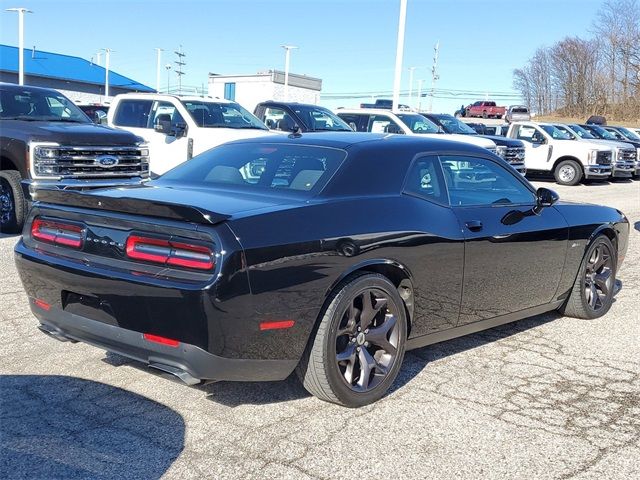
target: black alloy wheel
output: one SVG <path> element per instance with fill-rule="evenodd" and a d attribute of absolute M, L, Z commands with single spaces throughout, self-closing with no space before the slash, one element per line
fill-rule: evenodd
<path fill-rule="evenodd" d="M 584 278 L 585 298 L 590 308 L 596 313 L 605 306 L 608 298 L 612 292 L 614 287 L 613 260 L 613 255 L 608 246 L 603 243 L 599 243 L 593 250 L 587 262 L 585 272 Z"/>
<path fill-rule="evenodd" d="M 398 352 L 399 328 L 397 313 L 393 312 L 393 307 L 387 294 L 383 290 L 366 288 L 363 292 L 355 296 L 344 312 L 336 334 L 336 363 L 345 382 L 351 389 L 357 392 L 368 392 L 380 384 L 396 361 Z"/>
<path fill-rule="evenodd" d="M 407 326 L 406 308 L 395 286 L 383 275 L 371 273 L 358 273 L 344 281 L 330 296 L 320 317 L 316 333 L 311 339 L 296 371 L 298 376 L 306 389 L 320 399 L 349 407 L 358 407 L 375 402 L 385 394 L 395 379 L 401 366 L 405 350 Z"/>
<path fill-rule="evenodd" d="M 565 303 L 559 310 L 565 315 L 572 317 L 586 319 L 594 319 L 602 316 L 607 313 L 612 304 L 615 291 L 617 264 L 617 253 L 611 241 L 606 235 L 601 234 L 593 240 L 586 252 L 569 296 Z"/>

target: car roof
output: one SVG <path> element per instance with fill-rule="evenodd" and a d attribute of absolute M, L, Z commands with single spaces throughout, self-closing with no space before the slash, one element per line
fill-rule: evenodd
<path fill-rule="evenodd" d="M 23 91 L 28 90 L 35 91 L 48 92 L 52 92 L 61 93 L 58 90 L 50 88 L 39 87 L 27 85 L 21 85 L 9 83 L 0 82 L 0 89 L 8 91 Z"/>
<path fill-rule="evenodd" d="M 125 93 L 115 96 L 121 98 L 160 98 L 164 99 L 169 98 L 176 99 L 182 101 L 194 101 L 218 103 L 237 103 L 226 99 L 222 99 L 217 97 L 204 96 L 188 95 L 180 95 L 156 93 Z"/>
<path fill-rule="evenodd" d="M 384 114 L 386 115 L 391 114 L 395 115 L 404 114 L 414 114 L 421 115 L 420 113 L 411 111 L 398 110 L 394 110 L 381 108 L 382 109 L 374 108 L 341 108 L 335 112 L 336 114 L 345 113 L 354 113 L 377 114 Z"/>
<path fill-rule="evenodd" d="M 278 134 L 235 140 L 229 144 L 258 143 L 283 144 L 287 143 L 303 145 L 347 149 L 354 146 L 360 146 L 373 149 L 390 147 L 418 152 L 441 151 L 456 151 L 462 153 L 478 153 L 489 154 L 485 148 L 446 138 L 423 137 L 416 135 L 388 134 L 361 132 L 310 132 L 297 135 L 284 135 Z"/>
<path fill-rule="evenodd" d="M 273 100 L 264 101 L 259 103 L 259 105 L 282 105 L 294 107 L 294 106 L 298 106 L 316 108 L 321 108 L 327 110 L 327 107 L 322 106 L 308 103 L 294 102 L 290 102 Z"/>

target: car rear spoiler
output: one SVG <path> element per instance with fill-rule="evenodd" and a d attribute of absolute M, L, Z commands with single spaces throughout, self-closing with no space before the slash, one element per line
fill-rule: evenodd
<path fill-rule="evenodd" d="M 218 213 L 192 206 L 159 201 L 125 197 L 117 198 L 106 196 L 101 196 L 97 191 L 79 191 L 43 188 L 38 188 L 35 200 L 39 202 L 68 206 L 101 210 L 187 221 L 202 224 L 216 224 L 228 219 L 230 215 Z"/>

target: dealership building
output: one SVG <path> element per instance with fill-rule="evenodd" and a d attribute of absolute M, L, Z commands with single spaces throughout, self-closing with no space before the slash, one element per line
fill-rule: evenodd
<path fill-rule="evenodd" d="M 156 90 L 110 70 L 109 72 L 109 97 L 105 97 L 105 91 L 106 69 L 90 61 L 79 57 L 41 51 L 34 49 L 24 49 L 24 81 L 25 85 L 53 88 L 61 92 L 76 103 L 101 103 L 108 102 L 114 95 L 130 92 L 154 92 Z M 13 83 L 18 83 L 19 72 L 18 68 L 19 52 L 18 48 L 6 45 L 0 45 L 0 82 Z"/>
<path fill-rule="evenodd" d="M 210 72 L 208 83 L 208 92 L 210 96 L 236 101 L 252 112 L 258 103 L 268 100 L 285 100 L 284 89 L 285 72 L 276 70 L 269 70 L 255 74 L 243 75 L 221 75 Z M 315 104 L 319 102 L 322 85 L 322 79 L 290 73 L 288 77 L 288 101 Z"/>

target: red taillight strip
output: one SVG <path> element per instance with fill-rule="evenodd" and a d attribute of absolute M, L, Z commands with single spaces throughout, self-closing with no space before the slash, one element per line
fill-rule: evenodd
<path fill-rule="evenodd" d="M 75 248 L 81 248 L 83 241 L 83 230 L 80 226 L 35 218 L 31 226 L 31 236 L 35 239 L 43 242 L 65 246 Z"/>
<path fill-rule="evenodd" d="M 46 311 L 49 311 L 51 307 L 52 306 L 43 300 L 39 299 L 34 299 L 34 304 L 40 308 Z"/>
<path fill-rule="evenodd" d="M 143 338 L 148 341 L 169 346 L 174 348 L 178 347 L 180 342 L 177 340 L 172 339 L 160 336 L 147 333 L 143 333 Z"/>
<path fill-rule="evenodd" d="M 295 322 L 294 320 L 283 320 L 279 321 L 269 321 L 261 322 L 259 326 L 260 330 L 263 331 L 267 330 L 286 329 L 290 328 L 294 326 Z"/>
<path fill-rule="evenodd" d="M 128 237 L 126 244 L 126 253 L 129 258 L 174 266 L 203 270 L 211 270 L 215 265 L 213 254 L 210 248 L 202 245 L 196 245 L 162 239 L 153 238 L 136 235 L 132 235 Z"/>

